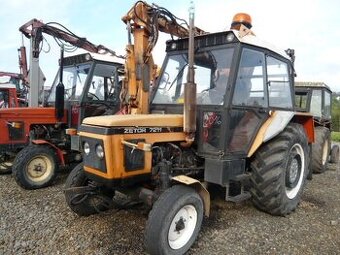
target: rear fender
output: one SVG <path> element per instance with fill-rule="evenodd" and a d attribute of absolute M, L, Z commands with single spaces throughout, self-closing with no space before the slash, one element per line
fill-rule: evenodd
<path fill-rule="evenodd" d="M 64 165 L 65 167 L 65 160 L 64 155 L 62 150 L 55 145 L 45 140 L 39 139 L 35 140 L 32 140 L 31 143 L 38 145 L 47 145 L 54 149 L 55 150 L 60 161 L 63 167 Z"/>
<path fill-rule="evenodd" d="M 299 124 L 303 125 L 306 134 L 308 139 L 308 143 L 314 143 L 315 139 L 314 134 L 314 123 L 313 116 L 307 113 L 295 113 L 295 115 L 292 121 Z"/>
<path fill-rule="evenodd" d="M 272 111 L 269 117 L 261 127 L 258 132 L 250 149 L 248 153 L 247 157 L 251 157 L 262 144 L 270 140 L 275 137 L 284 130 L 287 125 L 291 122 L 302 124 L 304 128 L 308 139 L 308 143 L 314 143 L 314 127 L 313 118 L 310 114 L 306 113 L 295 112 L 283 111 Z"/>

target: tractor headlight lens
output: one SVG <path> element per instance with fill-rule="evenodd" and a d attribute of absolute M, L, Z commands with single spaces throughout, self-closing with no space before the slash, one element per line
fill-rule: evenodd
<path fill-rule="evenodd" d="M 84 153 L 87 155 L 89 155 L 90 151 L 90 146 L 88 142 L 84 142 L 83 147 Z"/>
<path fill-rule="evenodd" d="M 227 36 L 227 38 L 226 38 L 228 42 L 232 42 L 233 41 L 235 37 L 233 33 L 229 33 Z"/>
<path fill-rule="evenodd" d="M 96 149 L 96 153 L 97 155 L 100 159 L 104 158 L 104 150 L 102 146 L 101 145 L 97 145 L 95 151 Z"/>

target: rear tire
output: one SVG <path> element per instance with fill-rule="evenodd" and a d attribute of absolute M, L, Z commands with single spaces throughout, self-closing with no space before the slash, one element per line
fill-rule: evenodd
<path fill-rule="evenodd" d="M 339 161 L 339 146 L 337 145 L 333 145 L 332 150 L 331 148 L 330 159 L 330 163 L 332 163 L 337 164 Z"/>
<path fill-rule="evenodd" d="M 112 208 L 112 199 L 114 195 L 114 191 L 108 189 L 104 187 L 97 187 L 89 180 L 85 174 L 83 167 L 83 163 L 80 163 L 72 170 L 67 179 L 65 183 L 65 189 L 64 193 L 66 201 L 71 210 L 80 216 L 87 216 L 101 212 Z M 86 189 L 86 192 L 83 190 Z"/>
<path fill-rule="evenodd" d="M 258 149 L 251 163 L 250 191 L 252 195 L 252 202 L 257 208 L 273 215 L 285 216 L 295 210 L 299 203 L 300 199 L 305 183 L 306 177 L 308 173 L 309 155 L 309 149 L 305 132 L 303 127 L 299 124 L 291 123 L 276 137 Z"/>
<path fill-rule="evenodd" d="M 315 173 L 322 173 L 326 171 L 327 170 L 328 160 L 331 145 L 330 132 L 328 128 L 319 126 L 315 128 L 315 141 L 312 145 L 312 151 L 311 168 L 314 174 Z"/>
<path fill-rule="evenodd" d="M 18 184 L 22 187 L 26 189 L 37 189 L 42 188 L 48 186 L 53 183 L 56 177 L 58 169 L 57 158 L 55 153 L 53 149 L 46 145 L 29 145 L 18 153 L 14 160 L 12 168 L 14 178 Z"/>
<path fill-rule="evenodd" d="M 154 204 L 152 210 L 150 211 L 145 230 L 145 244 L 147 252 L 151 254 L 183 254 L 188 251 L 197 238 L 203 219 L 203 203 L 201 198 L 195 190 L 187 186 L 180 185 L 176 185 L 164 191 Z"/>

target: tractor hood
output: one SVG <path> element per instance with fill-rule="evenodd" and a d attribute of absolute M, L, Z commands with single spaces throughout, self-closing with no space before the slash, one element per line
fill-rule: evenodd
<path fill-rule="evenodd" d="M 91 117 L 83 119 L 83 124 L 87 125 L 109 127 L 134 127 L 138 126 L 157 127 L 183 127 L 183 115 L 179 114 L 137 114 L 135 115 L 121 115 L 103 116 Z"/>

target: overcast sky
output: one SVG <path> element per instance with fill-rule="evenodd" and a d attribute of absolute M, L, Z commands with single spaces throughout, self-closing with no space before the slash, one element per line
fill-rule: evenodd
<path fill-rule="evenodd" d="M 295 49 L 296 59 L 295 69 L 298 75 L 296 81 L 319 81 L 324 82 L 331 87 L 333 91 L 340 91 L 340 60 L 340 30 L 337 26 L 340 22 L 339 14 L 340 6 L 340 0 L 287 0 L 283 1 L 263 0 L 195 0 L 196 18 L 195 22 L 197 26 L 208 32 L 215 32 L 229 29 L 233 15 L 238 12 L 248 12 L 253 18 L 253 30 L 257 36 L 283 49 L 291 48 Z M 127 40 L 127 32 L 121 18 L 133 5 L 136 1 L 126 0 L 35 0 L 0 0 L 0 32 L 1 36 L 0 51 L 0 71 L 19 72 L 17 50 L 23 41 L 18 28 L 32 18 L 40 19 L 45 23 L 53 21 L 58 22 L 64 25 L 77 35 L 84 37 L 96 44 L 102 44 L 114 50 L 119 54 L 123 54 Z M 50 84 L 53 80 L 58 67 L 59 50 L 52 37 L 45 35 L 51 47 L 50 52 L 41 54 L 40 65 L 47 79 L 46 84 Z M 153 2 L 167 9 L 177 16 L 187 19 L 190 0 L 154 0 Z M 154 53 L 155 60 L 157 64 L 161 65 L 164 54 L 164 41 L 170 37 L 163 34 Z M 29 49 L 29 41 L 25 37 L 24 42 L 27 49 Z"/>

